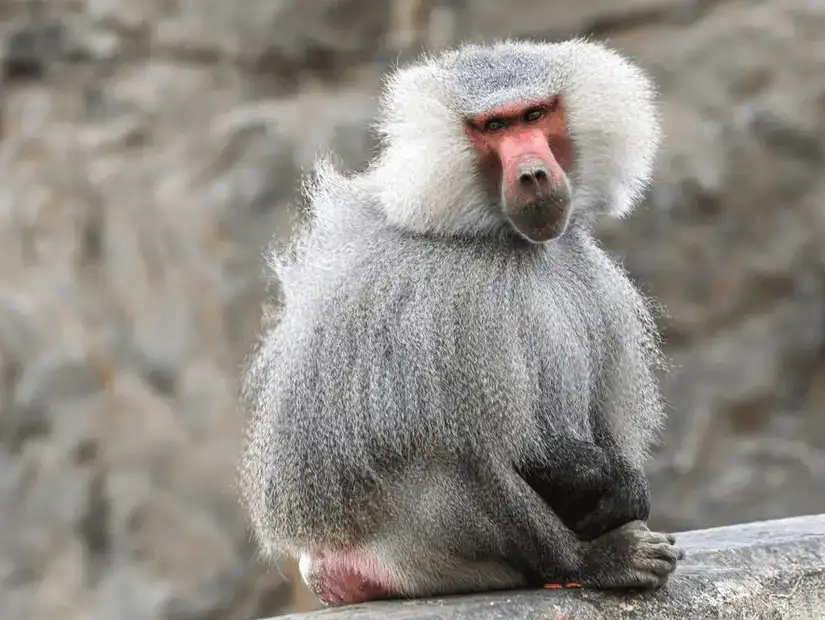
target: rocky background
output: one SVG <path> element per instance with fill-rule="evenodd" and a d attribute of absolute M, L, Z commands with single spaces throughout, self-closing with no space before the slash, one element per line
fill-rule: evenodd
<path fill-rule="evenodd" d="M 397 57 L 463 40 L 512 35 L 551 38 L 587 32 L 631 54 L 655 76 L 661 88 L 667 138 L 655 190 L 635 218 L 605 226 L 601 237 L 645 289 L 662 300 L 670 315 L 662 324 L 674 370 L 664 382 L 672 413 L 662 448 L 652 466 L 656 527 L 682 529 L 825 511 L 825 5 L 817 0 L 261 0 L 0 0 L 0 615 L 5 620 L 245 620 L 313 606 L 294 580 L 294 569 L 268 567 L 257 557 L 232 489 L 241 421 L 235 406 L 236 372 L 258 328 L 265 286 L 262 253 L 272 234 L 288 234 L 299 173 L 319 149 L 332 148 L 350 168 L 363 165 L 375 145 L 367 132 L 382 69 Z"/>

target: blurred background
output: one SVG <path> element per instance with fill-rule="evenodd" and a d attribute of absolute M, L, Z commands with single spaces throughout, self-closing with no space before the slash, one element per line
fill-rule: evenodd
<path fill-rule="evenodd" d="M 663 444 L 651 466 L 655 528 L 678 530 L 825 511 L 825 2 L 807 0 L 0 0 L 0 619 L 15 620 L 248 620 L 315 606 L 295 581 L 295 568 L 266 566 L 252 543 L 233 488 L 241 425 L 235 398 L 238 369 L 259 327 L 266 282 L 262 254 L 271 236 L 289 233 L 300 174 L 320 149 L 333 149 L 351 169 L 361 168 L 375 148 L 366 126 L 373 116 L 380 75 L 389 63 L 464 40 L 519 36 L 555 39 L 586 32 L 626 52 L 652 73 L 661 88 L 666 141 L 650 198 L 631 220 L 604 224 L 599 236 L 645 290 L 662 301 L 670 316 L 661 323 L 673 369 L 663 382 L 671 414 Z"/>

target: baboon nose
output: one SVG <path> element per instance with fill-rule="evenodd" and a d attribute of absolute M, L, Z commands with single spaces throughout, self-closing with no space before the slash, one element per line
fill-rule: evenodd
<path fill-rule="evenodd" d="M 546 168 L 541 164 L 527 164 L 520 167 L 518 179 L 520 184 L 524 187 L 536 186 L 540 187 L 547 184 L 549 180 L 548 174 Z"/>

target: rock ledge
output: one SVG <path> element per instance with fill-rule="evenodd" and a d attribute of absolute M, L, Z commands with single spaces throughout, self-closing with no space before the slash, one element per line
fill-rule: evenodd
<path fill-rule="evenodd" d="M 610 620 L 618 619 L 693 620 L 715 619 L 782 620 L 822 620 L 825 616 L 825 518 L 824 514 L 687 532 L 677 535 L 678 542 L 686 551 L 688 557 L 666 587 L 654 594 L 620 595 L 588 591 L 516 591 L 424 600 L 375 603 L 283 616 L 279 620 L 439 620 L 456 619 L 489 620 L 519 619 L 532 620 Z"/>

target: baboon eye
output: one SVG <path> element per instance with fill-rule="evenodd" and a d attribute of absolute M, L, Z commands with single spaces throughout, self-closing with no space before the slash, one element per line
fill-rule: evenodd
<path fill-rule="evenodd" d="M 491 118 L 485 123 L 484 127 L 485 131 L 490 132 L 496 132 L 506 128 L 506 124 L 503 119 L 497 118 Z"/>
<path fill-rule="evenodd" d="M 534 107 L 536 108 L 531 108 L 526 111 L 522 119 L 526 122 L 534 122 L 538 120 L 544 116 L 545 112 L 544 108 Z"/>

